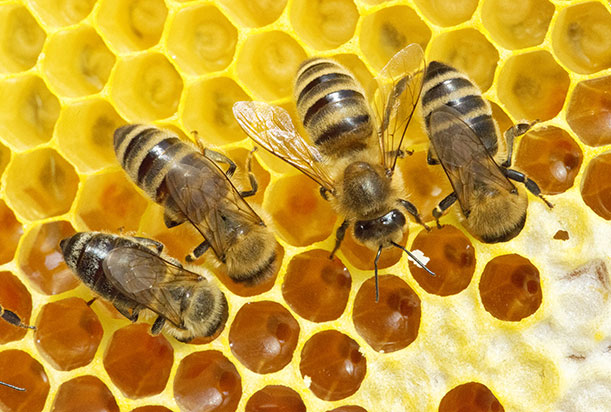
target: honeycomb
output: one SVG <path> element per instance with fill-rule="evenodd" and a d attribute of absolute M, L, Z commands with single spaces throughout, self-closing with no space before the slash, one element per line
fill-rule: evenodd
<path fill-rule="evenodd" d="M 24 387 L 25 393 L 0 386 L 0 411 L 336 411 L 521 411 L 608 412 L 611 404 L 611 51 L 611 5 L 605 0 L 498 0 L 251 0 L 0 0 L 0 242 L 0 305 L 38 328 L 34 331 L 0 322 L 0 381 Z M 409 43 L 420 43 L 429 60 L 439 59 L 468 73 L 489 100 L 502 130 L 521 119 L 541 121 L 534 129 L 516 142 L 515 166 L 537 181 L 555 208 L 551 210 L 531 195 L 525 229 L 509 243 L 482 244 L 465 231 L 455 210 L 443 218 L 444 227 L 427 232 L 412 223 L 404 245 L 423 254 L 438 276 L 433 279 L 398 251 L 385 251 L 380 261 L 380 303 L 374 303 L 373 255 L 348 236 L 334 260 L 327 259 L 340 221 L 307 178 L 260 149 L 252 165 L 261 189 L 251 202 L 265 211 L 279 241 L 284 263 L 276 278 L 254 290 L 233 283 L 217 265 L 202 263 L 218 277 L 229 302 L 229 320 L 218 336 L 184 345 L 167 336 L 151 336 L 145 323 L 132 324 L 101 298 L 88 305 L 93 294 L 67 270 L 56 244 L 76 231 L 95 230 L 134 232 L 165 242 L 169 254 L 181 258 L 202 239 L 186 224 L 168 230 L 162 223 L 163 211 L 126 178 L 113 156 L 112 131 L 124 123 L 151 122 L 187 139 L 195 129 L 204 143 L 226 152 L 241 166 L 252 145 L 232 117 L 231 104 L 240 99 L 264 100 L 284 107 L 296 118 L 291 86 L 297 66 L 308 56 L 333 57 L 353 71 L 370 94 L 377 73 L 394 53 Z M 451 190 L 442 169 L 426 166 L 427 139 L 419 117 L 408 128 L 407 145 L 416 152 L 398 163 L 411 199 L 430 223 L 432 208 Z M 246 178 L 238 169 L 236 181 Z"/>

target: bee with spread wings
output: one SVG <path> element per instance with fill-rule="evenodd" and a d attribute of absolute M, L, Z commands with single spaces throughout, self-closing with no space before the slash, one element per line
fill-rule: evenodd
<path fill-rule="evenodd" d="M 255 142 L 310 177 L 321 186 L 321 194 L 345 220 L 336 231 L 336 243 L 330 257 L 337 251 L 349 226 L 352 225 L 355 239 L 377 253 L 374 263 L 377 289 L 377 265 L 382 249 L 394 246 L 402 249 L 433 276 L 430 271 L 399 243 L 408 229 L 404 211 L 408 212 L 420 224 L 429 229 L 422 221 L 416 207 L 404 198 L 403 185 L 400 176 L 394 176 L 397 158 L 403 155 L 402 143 L 419 99 L 425 67 L 423 51 L 419 45 L 411 44 L 394 55 L 377 78 L 378 88 L 376 107 L 382 107 L 377 112 L 377 125 L 373 117 L 363 89 L 351 73 L 337 62 L 327 59 L 312 59 L 303 63 L 298 72 L 295 88 L 297 110 L 304 126 L 315 146 L 309 145 L 297 131 L 289 115 L 284 109 L 261 102 L 236 102 L 233 111 L 238 123 Z"/>

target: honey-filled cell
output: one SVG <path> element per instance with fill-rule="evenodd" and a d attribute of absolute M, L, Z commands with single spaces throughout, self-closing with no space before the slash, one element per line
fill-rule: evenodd
<path fill-rule="evenodd" d="M 394 352 L 410 345 L 418 336 L 421 314 L 421 305 L 419 296 L 399 277 L 392 275 L 380 275 L 379 280 L 379 301 L 376 302 L 375 278 L 371 277 L 362 284 L 355 297 L 352 318 L 356 330 L 374 350 L 384 353 Z"/>
<path fill-rule="evenodd" d="M 348 405 L 344 406 L 341 406 L 337 408 L 330 410 L 326 411 L 329 412 L 366 412 L 368 411 L 364 408 L 359 406 L 353 405 Z"/>
<path fill-rule="evenodd" d="M 482 274 L 479 285 L 480 296 L 485 309 L 495 318 L 505 321 L 518 321 L 535 313 L 542 301 L 542 293 L 538 269 L 527 259 L 517 254 L 497 256 L 487 263 Z"/>
<path fill-rule="evenodd" d="M 159 42 L 163 31 L 168 11 L 163 0 L 101 0 L 96 15 L 96 26 L 110 44 L 117 50 L 122 53 L 150 48 Z"/>
<path fill-rule="evenodd" d="M 16 212 L 30 220 L 35 220 L 63 214 L 69 211 L 75 197 L 79 183 L 79 178 L 73 166 L 54 150 L 50 148 L 44 148 L 17 154 L 7 169 L 6 195 L 10 200 Z"/>
<path fill-rule="evenodd" d="M 57 392 L 54 399 L 52 408 L 53 412 L 93 411 L 98 412 L 119 412 L 119 408 L 111 392 L 103 382 L 99 378 L 89 375 L 82 375 L 62 383 Z"/>
<path fill-rule="evenodd" d="M 44 21 L 48 24 L 56 26 L 66 26 L 75 24 L 86 18 L 91 12 L 97 0 L 33 0 L 31 3 Z"/>
<path fill-rule="evenodd" d="M 18 265 L 34 287 L 39 291 L 48 295 L 55 295 L 75 288 L 79 283 L 78 279 L 66 265 L 58 245 L 61 240 L 73 235 L 76 231 L 68 221 L 55 221 L 37 225 L 32 227 L 22 242 L 18 259 Z"/>
<path fill-rule="evenodd" d="M 30 293 L 17 277 L 10 272 L 4 271 L 0 271 L 0 305 L 3 310 L 9 310 L 17 315 L 23 324 L 27 325 L 30 323 L 30 319 L 32 308 L 32 301 Z M 28 329 L 10 324 L 2 319 L 0 319 L 0 344 L 2 344 L 23 339 L 28 331 Z"/>
<path fill-rule="evenodd" d="M 46 78 L 57 93 L 69 97 L 78 97 L 98 93 L 106 84 L 115 61 L 115 56 L 108 48 L 95 30 L 89 26 L 79 26 L 70 30 L 59 31 L 48 38 L 44 57 L 42 61 L 42 70 L 45 74 Z"/>
<path fill-rule="evenodd" d="M 157 394 L 164 390 L 174 361 L 173 348 L 163 335 L 153 336 L 149 334 L 150 325 L 138 323 L 132 324 L 115 331 L 106 349 L 103 361 L 104 367 L 115 386 L 126 396 L 133 399 L 141 398 Z"/>
<path fill-rule="evenodd" d="M 116 165 L 117 161 L 113 150 L 113 134 L 116 129 L 125 123 L 108 101 L 100 98 L 95 98 L 78 101 L 64 106 L 60 114 L 56 127 L 56 135 L 61 151 L 81 172 L 88 173 L 96 171 L 108 166 Z"/>
<path fill-rule="evenodd" d="M 348 41 L 353 37 L 356 25 L 359 18 L 359 14 L 356 6 L 353 0 L 318 0 L 314 1 L 304 0 L 297 0 L 292 2 L 289 13 L 292 25 L 296 33 L 301 38 L 314 48 L 318 50 L 324 50 L 336 48 Z"/>
<path fill-rule="evenodd" d="M 149 122 L 155 120 L 168 118 L 176 113 L 183 89 L 183 81 L 180 75 L 164 54 L 151 52 L 123 58 L 116 64 L 114 78 L 110 88 L 110 96 L 116 108 L 128 118 Z"/>
<path fill-rule="evenodd" d="M 222 145 L 246 139 L 246 135 L 235 120 L 232 110 L 233 104 L 237 101 L 249 100 L 248 96 L 233 79 L 226 77 L 217 77 L 201 81 L 190 85 L 185 91 L 185 103 L 181 116 L 186 130 L 197 131 L 199 139 L 205 144 Z"/>
<path fill-rule="evenodd" d="M 568 74 L 555 60 L 549 52 L 541 50 L 511 57 L 502 68 L 497 83 L 497 94 L 502 103 L 515 118 L 520 119 L 546 121 L 556 116 L 562 108 L 566 97 L 570 81 Z"/>
<path fill-rule="evenodd" d="M 172 412 L 171 410 L 163 406 L 155 405 L 146 405 L 148 406 L 144 406 L 133 409 L 129 412 Z"/>
<path fill-rule="evenodd" d="M 208 351 L 192 353 L 182 359 L 176 372 L 173 389 L 174 397 L 181 411 L 190 412 L 234 412 L 236 409 L 242 395 L 242 388 L 241 377 L 233 364 L 220 351 Z"/>
<path fill-rule="evenodd" d="M 14 213 L 3 200 L 0 199 L 0 224 L 2 228 L 0 232 L 0 264 L 6 263 L 12 260 L 14 256 L 20 239 L 23 234 L 23 228 L 20 222 L 16 218 Z"/>
<path fill-rule="evenodd" d="M 611 179 L 608 178 L 611 176 L 611 152 L 606 152 L 597 156 L 590 161 L 586 169 L 582 180 L 581 189 L 581 195 L 585 203 L 599 216 L 607 220 L 611 220 Z"/>
<path fill-rule="evenodd" d="M 491 391 L 483 384 L 475 382 L 470 382 L 455 387 L 447 393 L 441 400 L 438 411 L 441 412 L 504 412 L 504 408 Z"/>
<path fill-rule="evenodd" d="M 87 178 L 81 188 L 80 196 L 76 208 L 76 214 L 87 226 L 89 230 L 103 230 L 115 232 L 121 229 L 127 232 L 138 230 L 139 220 L 147 205 L 147 201 L 136 188 L 123 171 L 117 171 L 111 173 L 94 175 Z"/>
<path fill-rule="evenodd" d="M 344 239 L 339 249 L 347 261 L 360 270 L 374 270 L 377 251 L 369 248 L 356 241 L 353 233 L 353 229 L 349 228 L 346 232 Z M 379 270 L 385 269 L 395 265 L 400 261 L 404 252 L 400 249 L 396 247 L 389 247 L 382 249 L 377 266 Z M 401 246 L 406 247 L 408 232 L 406 231 L 399 243 Z M 405 219 L 410 219 L 407 215 Z"/>
<path fill-rule="evenodd" d="M 38 412 L 43 410 L 50 388 L 49 379 L 43 366 L 35 359 L 27 353 L 19 350 L 5 350 L 0 353 L 0 381 L 8 383 L 24 389 L 26 391 L 18 391 L 4 386 L 0 387 L 0 409 L 4 412 Z"/>
<path fill-rule="evenodd" d="M 590 146 L 601 146 L 611 144 L 611 76 L 606 76 L 600 78 L 579 82 L 573 90 L 566 114 L 567 122 L 582 142 Z"/>
<path fill-rule="evenodd" d="M 490 33 L 493 39 L 502 46 L 509 49 L 517 49 L 535 46 L 543 42 L 555 9 L 554 5 L 547 0 L 521 0 L 508 2 L 501 0 L 484 0 L 482 8 L 482 21 L 484 26 Z"/>
<path fill-rule="evenodd" d="M 457 0 L 453 1 L 437 0 L 414 0 L 415 3 L 426 17 L 436 24 L 444 27 L 453 26 L 464 22 L 470 20 L 478 4 L 478 0 Z"/>
<path fill-rule="evenodd" d="M 470 78 L 482 91 L 486 91 L 492 85 L 496 68 L 499 58 L 499 54 L 497 50 L 486 38 L 483 34 L 474 29 L 468 28 L 444 33 L 435 37 L 431 42 L 428 61 L 436 60 L 450 65 L 467 74 Z"/>
<path fill-rule="evenodd" d="M 330 401 L 341 400 L 355 393 L 359 389 L 367 371 L 366 359 L 361 352 L 358 344 L 351 338 L 336 330 L 327 330 L 318 333 L 308 339 L 303 347 L 299 367 L 302 377 L 310 382 L 309 389 L 320 399 Z"/>
<path fill-rule="evenodd" d="M 218 0 L 218 2 L 224 6 L 234 19 L 238 21 L 240 26 L 253 27 L 258 27 L 267 25 L 273 22 L 279 18 L 286 6 L 287 0 L 276 0 L 272 1 L 266 0 Z"/>
<path fill-rule="evenodd" d="M 179 67 L 188 72 L 195 75 L 203 73 L 222 70 L 230 64 L 234 56 L 238 33 L 234 25 L 213 5 L 199 5 L 181 9 L 176 15 L 171 23 L 167 39 L 167 47 L 173 55 Z"/>
<path fill-rule="evenodd" d="M 306 246 L 325 239 L 331 235 L 336 221 L 336 216 L 329 203 L 320 196 L 318 185 L 305 175 L 301 174 L 282 178 L 269 188 L 265 201 L 264 208 L 272 217 L 278 234 L 293 246 Z"/>
<path fill-rule="evenodd" d="M 51 93 L 41 78 L 35 75 L 28 74 L 23 76 L 9 78 L 0 82 L 0 133 L 5 140 L 20 150 L 24 150 L 46 142 L 51 139 L 54 127 L 60 112 L 60 103 L 57 97 Z"/>
<path fill-rule="evenodd" d="M 14 3 L 5 3 L 0 6 L 0 72 L 21 72 L 29 69 L 36 64 L 46 38 L 46 34 L 35 19 L 27 9 L 22 5 Z"/>
<path fill-rule="evenodd" d="M 73 297 L 48 303 L 42 308 L 37 320 L 37 328 L 34 334 L 36 344 L 39 351 L 54 368 L 60 370 L 70 370 L 87 365 L 92 361 L 102 338 L 103 332 L 102 326 L 97 316 L 83 299 Z"/>
<path fill-rule="evenodd" d="M 450 225 L 445 225 L 440 229 L 435 228 L 431 232 L 421 231 L 414 240 L 412 248 L 422 251 L 424 255 L 430 259 L 426 265 L 437 276 L 432 276 L 418 265 L 409 260 L 409 266 L 411 274 L 421 287 L 429 293 L 444 296 L 456 294 L 467 288 L 472 278 L 475 268 L 475 250 L 469 239 L 458 229 Z"/>
<path fill-rule="evenodd" d="M 559 11 L 551 36 L 553 49 L 559 60 L 572 71 L 583 74 L 590 74 L 611 67 L 611 14 L 603 4 L 593 1 L 568 7 Z"/>
<path fill-rule="evenodd" d="M 300 316 L 312 322 L 324 322 L 339 318 L 344 311 L 349 297 L 352 282 L 350 273 L 341 261 L 336 257 L 329 259 L 329 251 L 314 249 L 294 256 L 287 267 L 282 288 L 283 297 L 290 308 Z"/>
<path fill-rule="evenodd" d="M 360 47 L 366 58 L 376 70 L 382 69 L 389 60 L 401 49 L 411 43 L 418 43 L 424 50 L 431 37 L 431 30 L 411 7 L 403 6 L 393 6 L 380 9 L 374 13 L 364 17 L 360 29 Z"/>
<path fill-rule="evenodd" d="M 306 412 L 306 407 L 298 393 L 292 389 L 281 385 L 268 385 L 255 393 L 250 397 L 245 406 L 245 412 Z"/>
<path fill-rule="evenodd" d="M 550 126 L 531 131 L 521 138 L 515 158 L 514 167 L 524 172 L 537 183 L 543 193 L 551 195 L 561 193 L 572 187 L 574 180 L 578 173 L 583 159 L 583 152 L 579 146 L 566 131 L 554 126 Z"/>
<path fill-rule="evenodd" d="M 298 67 L 307 57 L 304 50 L 295 39 L 285 32 L 277 31 L 267 31 L 248 36 L 237 58 L 236 67 L 236 75 L 246 86 L 248 90 L 265 100 L 272 100 L 289 97 L 293 90 L 293 85 Z"/>

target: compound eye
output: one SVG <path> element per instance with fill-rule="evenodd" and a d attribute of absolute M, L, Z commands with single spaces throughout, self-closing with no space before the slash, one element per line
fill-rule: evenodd
<path fill-rule="evenodd" d="M 385 224 L 390 225 L 396 225 L 400 227 L 404 226 L 406 224 L 406 220 L 404 214 L 399 211 L 395 209 L 385 216 L 385 218 L 388 217 L 388 220 L 385 219 Z"/>

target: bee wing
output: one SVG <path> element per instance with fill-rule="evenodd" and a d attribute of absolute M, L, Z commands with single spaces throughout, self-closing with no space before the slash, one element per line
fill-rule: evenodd
<path fill-rule="evenodd" d="M 418 44 L 414 43 L 405 47 L 394 55 L 382 70 L 376 79 L 378 87 L 375 103 L 378 120 L 378 138 L 384 166 L 386 170 L 393 171 L 396 165 L 396 161 L 408 126 L 415 112 L 421 93 L 426 66 L 423 49 Z"/>
<path fill-rule="evenodd" d="M 261 102 L 249 101 L 243 101 L 234 103 L 233 112 L 237 121 L 250 138 L 270 152 L 293 166 L 331 192 L 335 192 L 333 180 L 322 162 L 323 158 L 317 148 L 308 144 L 296 130 L 288 112 L 282 108 Z"/>
<path fill-rule="evenodd" d="M 187 287 L 191 286 L 192 282 L 198 282 L 204 280 L 201 276 L 174 265 L 150 251 L 129 247 L 124 247 L 111 250 L 103 262 L 103 269 L 106 276 L 113 285 L 126 296 L 150 309 L 176 325 L 181 325 L 182 321 L 179 309 L 176 305 L 175 300 L 170 297 L 170 291 L 167 287 L 183 284 Z"/>
<path fill-rule="evenodd" d="M 470 198 L 469 194 L 473 191 L 474 187 L 483 185 L 501 191 L 513 192 L 515 188 L 492 157 L 477 134 L 460 118 L 460 113 L 447 105 L 432 112 L 430 119 L 430 139 L 436 154 L 445 171 L 456 194 L 462 209 L 466 216 L 471 209 Z"/>

